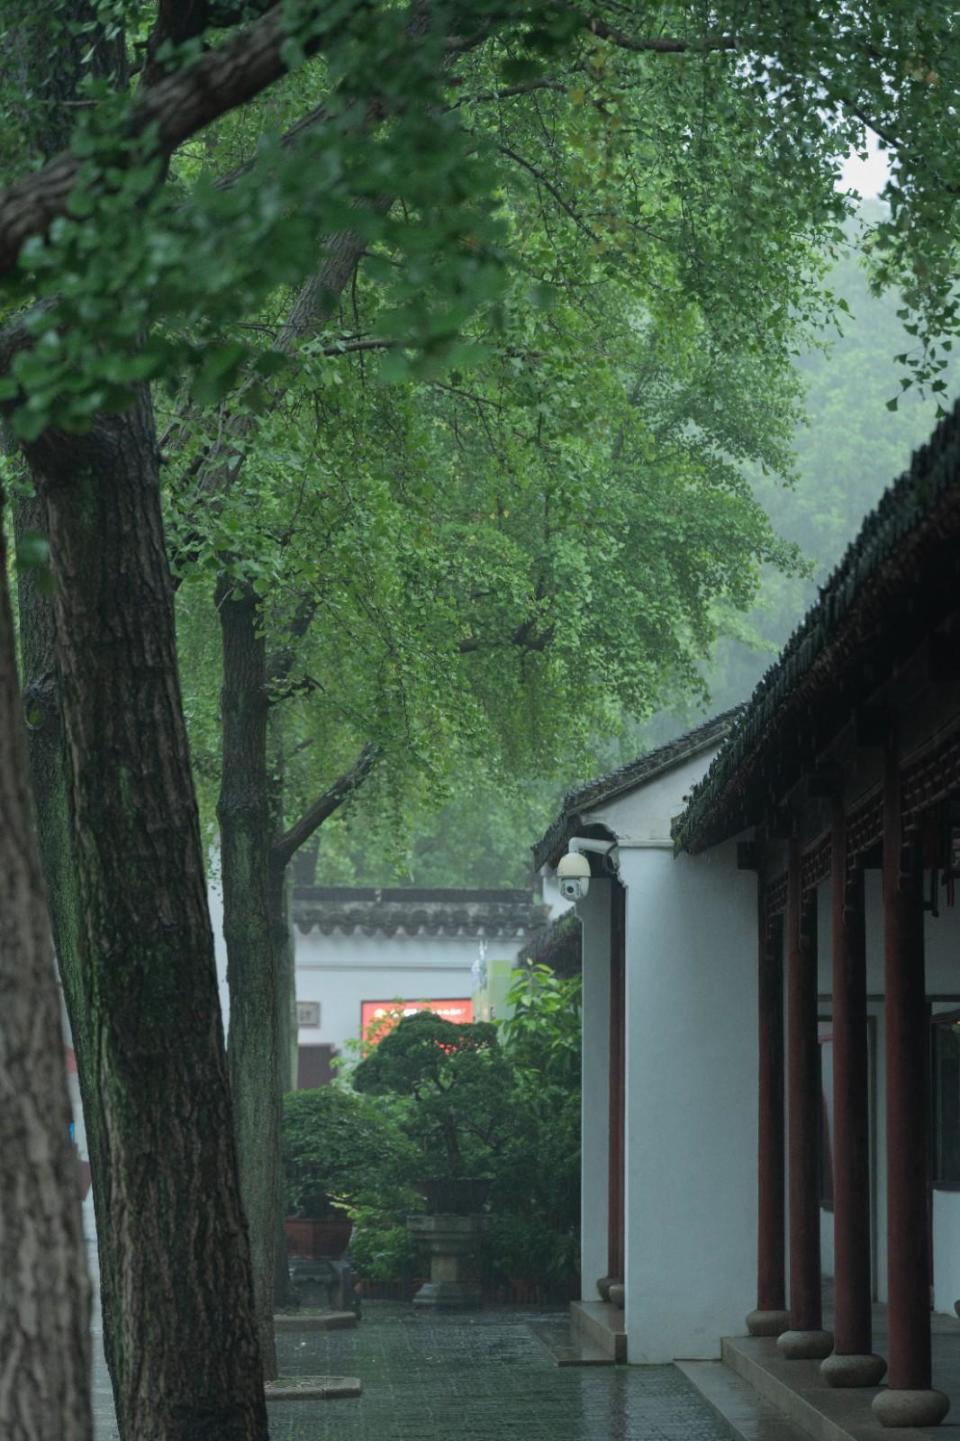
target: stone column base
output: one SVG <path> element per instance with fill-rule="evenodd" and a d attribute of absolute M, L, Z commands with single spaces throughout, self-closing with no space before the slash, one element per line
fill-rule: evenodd
<path fill-rule="evenodd" d="M 749 1334 L 753 1336 L 778 1337 L 789 1329 L 789 1313 L 785 1310 L 762 1310 L 758 1309 L 751 1312 L 746 1318 L 746 1324 Z"/>
<path fill-rule="evenodd" d="M 911 1390 L 888 1388 L 880 1391 L 872 1402 L 872 1410 L 878 1421 L 885 1427 L 916 1427 L 935 1426 L 943 1420 L 950 1408 L 950 1398 L 943 1393 L 932 1389 Z"/>
<path fill-rule="evenodd" d="M 844 1354 L 832 1353 L 821 1362 L 820 1371 L 827 1383 L 834 1387 L 875 1387 L 879 1385 L 887 1369 L 886 1359 L 874 1354 Z"/>
<path fill-rule="evenodd" d="M 828 1356 L 833 1348 L 833 1334 L 823 1330 L 786 1330 L 778 1337 L 777 1344 L 782 1356 L 787 1359 L 808 1359 L 821 1360 Z"/>

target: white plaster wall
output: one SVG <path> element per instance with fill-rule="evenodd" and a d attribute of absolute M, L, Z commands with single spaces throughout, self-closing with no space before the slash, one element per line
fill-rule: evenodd
<path fill-rule="evenodd" d="M 621 852 L 621 874 L 627 886 L 627 1028 L 626 1323 L 629 1360 L 641 1363 L 665 1362 L 675 1358 L 716 1358 L 722 1335 L 743 1332 L 743 1317 L 754 1303 L 756 1279 L 757 1015 L 756 980 L 756 876 L 736 869 L 735 845 L 730 843 L 697 857 L 675 857 L 666 849 L 637 848 Z"/>
<path fill-rule="evenodd" d="M 715 748 L 695 757 L 644 784 L 639 788 L 603 805 L 585 815 L 585 821 L 605 824 L 626 844 L 672 848 L 670 827 L 672 819 L 680 814 L 693 787 L 702 777 L 716 752 Z"/>
<path fill-rule="evenodd" d="M 347 1041 L 360 1039 L 361 1002 L 369 1000 L 470 998 L 475 987 L 471 969 L 479 957 L 482 938 L 475 936 L 409 936 L 405 934 L 367 936 L 359 932 L 325 936 L 317 929 L 305 934 L 294 928 L 297 1001 L 320 1001 L 321 1026 L 299 1028 L 299 1042 L 303 1045 L 331 1044 L 341 1051 Z M 220 1003 L 226 1032 L 230 1018 L 226 947 L 223 935 L 223 902 L 218 880 L 212 879 L 207 890 L 214 936 Z M 486 960 L 515 960 L 527 937 L 494 937 L 486 940 Z"/>
<path fill-rule="evenodd" d="M 317 929 L 305 934 L 295 930 L 297 1001 L 319 1001 L 321 1010 L 319 1027 L 300 1027 L 299 1044 L 330 1044 L 341 1050 L 348 1041 L 360 1039 L 361 1002 L 369 1000 L 470 998 L 474 988 L 471 969 L 480 952 L 481 938 L 475 936 L 383 935 L 366 936 L 361 933 L 324 935 Z M 500 937 L 486 940 L 486 959 L 515 960 L 525 937 Z"/>
<path fill-rule="evenodd" d="M 935 1190 L 933 1199 L 934 1311 L 954 1315 L 954 1302 L 960 1299 L 960 1193 Z"/>
<path fill-rule="evenodd" d="M 586 898 L 577 905 L 582 925 L 583 987 L 582 1014 L 582 1157 L 581 1180 L 581 1256 L 582 1300 L 597 1301 L 596 1281 L 608 1274 L 609 1081 L 609 1026 L 612 881 L 593 880 Z"/>

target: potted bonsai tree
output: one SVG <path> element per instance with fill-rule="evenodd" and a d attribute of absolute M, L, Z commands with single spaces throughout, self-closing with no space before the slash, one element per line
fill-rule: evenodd
<path fill-rule="evenodd" d="M 423 1175 L 417 1187 L 426 1201 L 427 1214 L 408 1217 L 408 1226 L 422 1250 L 430 1255 L 431 1279 L 416 1295 L 414 1304 L 449 1307 L 477 1304 L 480 1286 L 461 1276 L 462 1262 L 476 1252 L 486 1223 L 482 1213 L 489 1189 L 491 1164 L 505 1137 L 509 1118 L 510 1068 L 500 1051 L 496 1026 L 489 1023 L 454 1024 L 427 1011 L 403 1019 L 354 1070 L 353 1084 L 360 1093 L 408 1098 L 409 1132 L 423 1154 Z"/>
<path fill-rule="evenodd" d="M 397 1186 L 415 1164 L 415 1152 L 390 1113 L 340 1085 L 331 1084 L 321 1088 L 290 1093 L 284 1098 L 283 1151 L 286 1210 L 285 1230 L 291 1256 L 312 1260 L 341 1257 L 349 1244 L 352 1227 L 350 1210 L 364 1201 L 372 1191 L 379 1197 L 392 1185 Z"/>

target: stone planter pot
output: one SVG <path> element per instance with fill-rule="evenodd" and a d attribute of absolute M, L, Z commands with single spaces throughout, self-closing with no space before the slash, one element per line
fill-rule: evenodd
<path fill-rule="evenodd" d="M 466 1262 L 477 1252 L 487 1225 L 487 1217 L 480 1215 L 447 1214 L 408 1216 L 406 1225 L 420 1252 L 430 1259 L 430 1280 L 423 1285 L 412 1300 L 415 1306 L 439 1309 L 465 1309 L 480 1306 L 481 1290 L 479 1281 L 465 1276 Z"/>

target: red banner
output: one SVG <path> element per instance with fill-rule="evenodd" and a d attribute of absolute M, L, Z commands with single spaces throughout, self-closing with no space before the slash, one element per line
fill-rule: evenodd
<path fill-rule="evenodd" d="M 473 1022 L 473 1003 L 471 999 L 431 999 L 416 1001 L 362 1001 L 361 1006 L 361 1034 L 364 1041 L 371 1040 L 375 1043 L 391 1030 L 399 1020 L 422 1011 L 428 1011 L 456 1024 Z"/>

